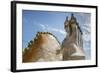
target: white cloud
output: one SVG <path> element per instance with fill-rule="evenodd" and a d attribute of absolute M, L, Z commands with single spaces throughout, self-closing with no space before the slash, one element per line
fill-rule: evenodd
<path fill-rule="evenodd" d="M 42 27 L 43 30 L 47 29 L 46 28 L 46 26 L 42 24 L 39 25 Z"/>
<path fill-rule="evenodd" d="M 83 40 L 86 41 L 90 41 L 91 39 L 91 34 L 87 34 L 83 33 Z"/>
<path fill-rule="evenodd" d="M 86 34 L 90 33 L 91 29 L 91 28 L 90 24 L 84 24 L 82 27 L 83 31 L 85 31 L 85 33 L 88 33 Z"/>
<path fill-rule="evenodd" d="M 83 36 L 83 40 L 84 44 L 83 45 L 84 47 L 84 51 L 86 55 L 86 59 L 90 59 L 91 57 L 91 46 L 90 48 L 91 42 L 91 25 L 89 24 L 83 24 L 82 26 Z"/>
<path fill-rule="evenodd" d="M 60 29 L 48 26 L 48 25 L 39 24 L 42 28 L 44 30 L 57 32 L 61 33 L 62 35 L 66 35 L 66 32 L 62 29 Z"/>
<path fill-rule="evenodd" d="M 50 27 L 49 29 L 48 27 L 49 30 L 61 33 L 61 34 L 66 35 L 66 32 L 64 30 L 55 28 Z"/>
<path fill-rule="evenodd" d="M 82 26 L 83 34 L 83 40 L 86 41 L 90 41 L 91 39 L 91 29 L 90 24 L 85 24 Z"/>

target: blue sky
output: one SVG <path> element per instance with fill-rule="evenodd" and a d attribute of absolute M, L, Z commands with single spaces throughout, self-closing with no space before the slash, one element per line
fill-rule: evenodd
<path fill-rule="evenodd" d="M 22 36 L 23 34 L 22 39 L 22 46 L 23 48 L 27 47 L 28 42 L 33 39 L 35 38 L 36 33 L 40 31 L 40 32 L 44 31 L 45 32 L 50 32 L 55 35 L 60 42 L 62 42 L 64 38 L 66 35 L 66 33 L 64 29 L 64 22 L 66 18 L 66 16 L 70 17 L 72 13 L 72 12 L 56 12 L 52 11 L 54 12 L 46 11 L 41 11 L 27 10 L 23 10 L 22 13 Z M 87 56 L 87 59 L 90 59 L 91 46 L 90 48 L 91 41 L 90 38 L 91 40 L 90 25 L 91 23 L 90 22 L 91 14 L 87 13 L 75 13 L 73 12 L 73 13 L 80 25 L 79 25 L 81 28 L 83 32 L 84 45 L 84 49 Z"/>

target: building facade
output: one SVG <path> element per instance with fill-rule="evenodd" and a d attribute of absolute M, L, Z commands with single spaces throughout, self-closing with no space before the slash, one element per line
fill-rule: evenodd
<path fill-rule="evenodd" d="M 66 17 L 65 23 L 64 24 L 64 28 L 66 32 L 66 36 L 62 43 L 63 55 L 63 60 L 78 60 L 85 59 L 85 56 L 83 48 L 83 39 L 82 35 L 83 35 L 81 28 L 79 27 L 79 23 L 78 23 L 76 18 L 75 18 L 73 14 L 72 14 L 70 18 Z"/>
<path fill-rule="evenodd" d="M 40 62 L 55 61 L 61 61 L 62 59 L 62 53 L 59 53 L 59 51 L 61 48 L 60 44 L 57 39 L 52 33 L 46 32 L 38 32 L 36 35 L 36 36 L 33 41 L 32 39 L 29 43 L 28 47 L 27 48 L 29 49 L 25 49 L 27 50 L 23 52 L 23 61 L 22 59 L 23 63 L 34 62 Z"/>

